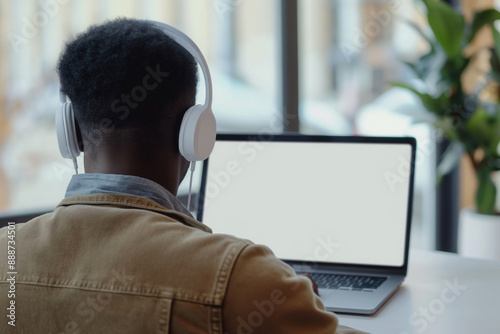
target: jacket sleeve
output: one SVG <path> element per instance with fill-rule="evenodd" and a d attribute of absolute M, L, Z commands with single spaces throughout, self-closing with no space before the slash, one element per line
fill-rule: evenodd
<path fill-rule="evenodd" d="M 291 334 L 298 333 L 321 334 L 347 333 L 358 334 L 362 332 L 343 327 L 339 328 L 337 318 L 332 312 L 327 312 L 319 298 L 314 294 L 311 282 L 308 278 L 296 275 L 291 267 L 276 258 L 269 248 L 259 245 L 249 245 L 243 250 L 235 264 L 229 281 L 223 309 L 223 318 L 224 334 L 231 334 L 284 333 Z"/>

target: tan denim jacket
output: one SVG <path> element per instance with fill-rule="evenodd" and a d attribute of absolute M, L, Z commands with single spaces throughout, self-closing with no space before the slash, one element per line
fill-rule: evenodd
<path fill-rule="evenodd" d="M 8 239 L 7 227 L 0 229 L 0 302 L 1 313 L 0 333 L 53 334 L 102 333 L 219 333 L 224 334 L 281 333 L 360 333 L 346 328 L 338 329 L 336 315 L 325 311 L 321 301 L 314 295 L 309 279 L 295 275 L 291 268 L 276 258 L 268 248 L 232 236 L 213 234 L 209 228 L 186 215 L 166 209 L 153 201 L 142 197 L 112 194 L 76 195 L 63 200 L 55 211 L 15 227 L 15 242 L 16 252 L 15 299 L 7 297 L 12 288 L 6 254 Z M 15 327 L 8 324 L 9 302 L 15 300 Z"/>

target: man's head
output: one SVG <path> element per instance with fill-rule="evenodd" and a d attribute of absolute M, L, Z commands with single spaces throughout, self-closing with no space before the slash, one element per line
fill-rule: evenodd
<path fill-rule="evenodd" d="M 101 25 L 93 26 L 74 40 L 67 44 L 59 60 L 58 67 L 62 90 L 72 101 L 76 121 L 80 129 L 86 154 L 93 155 L 98 154 L 102 145 L 125 145 L 130 142 L 154 151 L 156 145 L 169 146 L 172 150 L 176 150 L 178 132 L 183 113 L 195 103 L 197 79 L 197 66 L 195 60 L 188 52 L 160 30 L 147 22 L 129 19 L 118 19 Z"/>

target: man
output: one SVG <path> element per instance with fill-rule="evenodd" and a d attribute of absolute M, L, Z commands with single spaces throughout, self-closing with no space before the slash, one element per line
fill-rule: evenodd
<path fill-rule="evenodd" d="M 176 197 L 178 187 L 187 172 L 189 163 L 179 154 L 177 137 L 183 114 L 195 101 L 197 78 L 196 62 L 190 54 L 158 29 L 145 22 L 127 19 L 118 19 L 89 29 L 67 45 L 59 60 L 58 68 L 63 92 L 72 99 L 86 173 L 73 176 L 64 199 L 53 212 L 16 227 L 16 262 L 15 307 L 16 327 L 5 326 L 20 333 L 336 333 L 357 332 L 346 328 L 339 329 L 336 316 L 325 311 L 308 278 L 295 275 L 292 269 L 276 258 L 268 248 L 232 236 L 212 234 L 210 229 L 194 219 Z M 2 260 L 0 267 L 0 295 L 6 296 L 11 286 L 5 272 L 10 271 Z M 0 249 L 6 249 L 8 240 L 7 228 L 0 231 Z"/>

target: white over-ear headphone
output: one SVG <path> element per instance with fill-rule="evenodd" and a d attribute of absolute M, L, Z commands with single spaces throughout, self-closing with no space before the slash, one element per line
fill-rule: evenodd
<path fill-rule="evenodd" d="M 211 108 L 212 102 L 212 85 L 210 72 L 206 61 L 202 53 L 196 44 L 186 35 L 174 27 L 158 21 L 144 20 L 158 28 L 180 45 L 194 57 L 199 64 L 204 76 L 206 92 L 205 103 L 202 105 L 196 105 L 188 109 L 184 115 L 182 121 L 179 136 L 179 150 L 182 156 L 192 163 L 192 171 L 194 168 L 194 162 L 204 160 L 209 156 L 213 149 L 215 143 L 216 131 L 216 120 Z M 80 149 L 78 143 L 75 121 L 72 104 L 64 93 L 60 92 L 60 100 L 63 104 L 61 108 L 56 111 L 56 128 L 59 148 L 61 155 L 65 158 L 72 159 L 77 173 L 77 168 L 76 158 L 80 155 Z"/>

